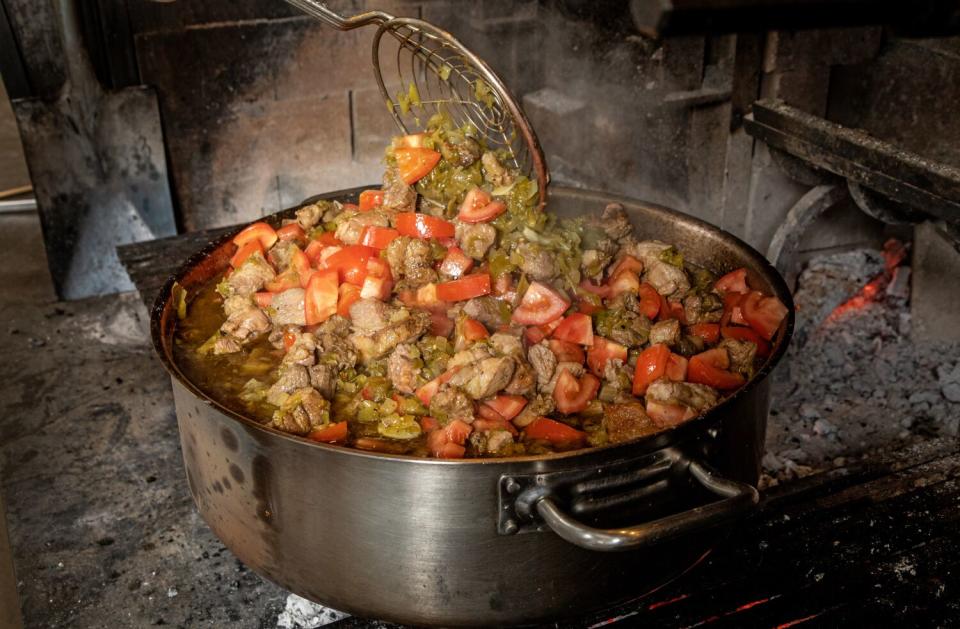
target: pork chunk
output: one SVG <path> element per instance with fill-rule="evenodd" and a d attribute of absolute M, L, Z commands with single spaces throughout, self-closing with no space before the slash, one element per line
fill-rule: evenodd
<path fill-rule="evenodd" d="M 518 336 L 512 334 L 501 332 L 497 332 L 490 337 L 489 341 L 494 350 L 503 355 L 518 357 L 523 357 L 523 344 L 521 340 Z"/>
<path fill-rule="evenodd" d="M 557 269 L 554 260 L 555 256 L 549 250 L 535 243 L 523 242 L 517 246 L 517 254 L 521 257 L 520 269 L 532 279 L 542 281 L 548 280 L 557 275 Z"/>
<path fill-rule="evenodd" d="M 274 296 L 270 305 L 270 316 L 272 321 L 275 326 L 291 325 L 297 325 L 301 326 L 306 324 L 305 318 L 304 299 L 305 291 L 301 288 L 291 288 Z"/>
<path fill-rule="evenodd" d="M 461 388 L 471 399 L 478 400 L 494 396 L 510 383 L 515 367 L 515 361 L 509 357 L 491 357 L 463 367 L 448 381 L 451 385 Z"/>
<path fill-rule="evenodd" d="M 316 204 L 310 204 L 302 207 L 296 211 L 296 219 L 301 228 L 308 230 L 314 228 L 321 220 L 325 210 Z"/>
<path fill-rule="evenodd" d="M 408 343 L 404 343 L 397 346 L 389 358 L 387 364 L 387 374 L 395 389 L 406 394 L 412 394 L 421 384 L 420 374 L 422 362 L 420 353 L 416 346 Z"/>
<path fill-rule="evenodd" d="M 476 260 L 482 260 L 496 241 L 496 229 L 492 226 L 485 223 L 471 224 L 455 221 L 456 229 L 456 239 L 464 253 L 468 256 Z"/>
<path fill-rule="evenodd" d="M 414 188 L 404 182 L 400 176 L 398 168 L 394 166 L 387 169 L 384 174 L 383 181 L 384 198 L 383 207 L 389 210 L 396 211 L 414 211 L 416 204 L 417 194 Z"/>
<path fill-rule="evenodd" d="M 306 435 L 313 429 L 321 427 L 329 422 L 329 403 L 314 389 L 308 386 L 297 390 L 290 394 L 274 414 L 271 425 L 275 428 L 297 435 Z"/>
<path fill-rule="evenodd" d="M 516 427 L 522 428 L 528 425 L 538 417 L 549 415 L 555 410 L 555 401 L 551 395 L 537 394 L 512 421 Z"/>
<path fill-rule="evenodd" d="M 754 368 L 754 362 L 756 357 L 757 347 L 753 342 L 733 339 L 723 339 L 718 346 L 726 349 L 730 360 L 730 370 L 738 372 L 748 377 L 753 374 Z"/>
<path fill-rule="evenodd" d="M 484 178 L 490 183 L 497 187 L 510 185 L 514 180 L 513 176 L 508 171 L 499 161 L 493 153 L 488 151 L 481 156 L 481 161 Z"/>
<path fill-rule="evenodd" d="M 681 335 L 681 331 L 680 322 L 675 319 L 669 319 L 655 323 L 650 329 L 649 338 L 650 344 L 664 344 L 673 347 L 680 343 Z"/>
<path fill-rule="evenodd" d="M 431 400 L 429 407 L 430 415 L 444 425 L 458 419 L 467 423 L 471 423 L 475 420 L 474 409 L 474 404 L 468 396 L 458 388 L 449 384 L 443 385 Z"/>
<path fill-rule="evenodd" d="M 716 404 L 718 398 L 717 393 L 713 388 L 700 384 L 680 382 L 675 382 L 662 378 L 650 384 L 645 395 L 647 399 L 667 404 L 678 404 L 699 411 L 709 408 Z"/>
<path fill-rule="evenodd" d="M 537 381 L 537 376 L 530 365 L 524 359 L 517 357 L 513 357 L 515 364 L 513 375 L 509 383 L 504 387 L 503 392 L 508 395 L 527 395 L 533 391 Z"/>
<path fill-rule="evenodd" d="M 509 323 L 510 317 L 509 308 L 504 303 L 492 296 L 484 296 L 471 299 L 465 302 L 463 306 L 463 312 L 468 316 L 479 321 L 489 328 L 498 329 L 503 325 Z"/>
<path fill-rule="evenodd" d="M 463 167 L 467 167 L 475 163 L 481 157 L 481 148 L 478 142 L 472 138 L 464 136 L 463 140 L 454 143 L 450 142 L 443 142 L 440 147 L 440 151 L 443 157 L 447 162 Z"/>
<path fill-rule="evenodd" d="M 695 293 L 691 293 L 684 298 L 682 302 L 684 309 L 684 315 L 687 323 L 691 325 L 699 323 L 715 323 L 720 321 L 723 311 L 723 304 L 721 299 L 715 295 L 711 294 L 702 295 Z"/>
<path fill-rule="evenodd" d="M 352 211 L 344 212 L 338 219 L 338 226 L 335 234 L 336 238 L 348 246 L 358 244 L 364 228 L 370 226 L 389 227 L 390 213 L 380 209 L 375 209 L 365 212 Z"/>
<path fill-rule="evenodd" d="M 437 271 L 433 267 L 433 251 L 429 242 L 419 239 L 404 236 L 393 240 L 386 248 L 386 258 L 395 280 L 402 283 L 404 287 L 417 288 L 425 284 L 438 281 Z"/>
<path fill-rule="evenodd" d="M 352 304 L 349 311 L 354 332 L 362 334 L 370 334 L 383 329 L 390 325 L 393 308 L 389 305 L 377 299 L 366 298 L 359 300 Z"/>
<path fill-rule="evenodd" d="M 313 365 L 316 361 L 316 355 L 317 341 L 315 336 L 311 333 L 302 333 L 298 330 L 294 333 L 294 340 L 282 359 L 282 364 L 294 364 L 306 367 Z"/>
<path fill-rule="evenodd" d="M 611 443 L 620 443 L 648 435 L 657 432 L 658 428 L 647 415 L 642 404 L 634 402 L 623 404 L 605 404 L 602 425 L 606 432 Z"/>
<path fill-rule="evenodd" d="M 227 278 L 226 282 L 232 295 L 240 295 L 249 296 L 262 289 L 265 283 L 273 279 L 276 274 L 273 268 L 260 253 L 256 252 L 251 256 Z"/>
<path fill-rule="evenodd" d="M 536 375 L 538 386 L 542 391 L 552 379 L 557 367 L 557 360 L 556 356 L 545 342 L 531 346 L 528 352 L 528 360 Z"/>
<path fill-rule="evenodd" d="M 270 321 L 265 313 L 252 304 L 247 310 L 233 312 L 222 325 L 220 329 L 222 333 L 233 337 L 242 342 L 251 340 L 270 330 Z"/>
<path fill-rule="evenodd" d="M 361 334 L 355 331 L 349 338 L 359 353 L 361 362 L 367 364 L 386 355 L 402 342 L 414 342 L 429 329 L 431 321 L 430 313 L 419 310 L 410 311 L 403 308 L 398 308 L 390 320 L 391 324 L 370 334 Z"/>
<path fill-rule="evenodd" d="M 600 223 L 603 230 L 609 238 L 615 241 L 620 241 L 633 234 L 633 227 L 623 206 L 618 203 L 610 203 L 604 209 L 600 218 Z"/>
<path fill-rule="evenodd" d="M 495 455 L 504 453 L 508 448 L 514 444 L 514 440 L 513 436 L 509 431 L 501 429 L 494 429 L 485 431 L 477 432 L 472 433 L 469 438 L 471 444 L 476 453 L 483 455 Z"/>
<path fill-rule="evenodd" d="M 295 364 L 288 364 L 281 367 L 278 379 L 269 389 L 266 399 L 269 403 L 280 407 L 290 394 L 297 390 L 310 386 L 310 378 L 309 373 L 306 367 Z"/>
<path fill-rule="evenodd" d="M 310 385 L 318 391 L 325 399 L 332 400 L 336 390 L 336 384 L 338 371 L 335 365 L 327 364 L 316 364 L 308 368 Z"/>

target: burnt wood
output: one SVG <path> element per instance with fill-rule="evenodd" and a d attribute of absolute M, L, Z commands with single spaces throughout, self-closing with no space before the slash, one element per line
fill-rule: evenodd
<path fill-rule="evenodd" d="M 858 130 L 842 126 L 775 100 L 761 100 L 754 103 L 752 113 L 745 118 L 745 126 L 750 135 L 822 169 L 841 176 L 918 210 L 949 221 L 960 221 L 960 169 L 910 152 Z"/>
<path fill-rule="evenodd" d="M 591 617 L 567 620 L 554 626 L 564 629 L 604 626 L 749 627 L 834 626 L 951 626 L 960 618 L 960 454 L 957 439 L 937 439 L 888 455 L 873 462 L 836 469 L 764 491 L 760 506 L 695 569 L 647 597 Z M 118 247 L 118 254 L 149 308 L 165 279 L 187 258 L 230 227 Z M 329 626 L 338 628 L 397 627 L 352 616 Z"/>

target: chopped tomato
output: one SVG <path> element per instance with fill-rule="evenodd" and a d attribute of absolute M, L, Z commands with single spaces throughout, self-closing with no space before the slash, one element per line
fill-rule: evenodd
<path fill-rule="evenodd" d="M 472 426 L 458 419 L 453 421 L 444 428 L 444 432 L 450 441 L 459 445 L 463 445 L 473 430 Z"/>
<path fill-rule="evenodd" d="M 638 294 L 641 284 L 639 277 L 636 273 L 629 270 L 623 270 L 616 275 L 611 277 L 609 281 L 610 293 L 610 297 L 616 297 L 621 294 L 629 292 Z"/>
<path fill-rule="evenodd" d="M 553 394 L 558 411 L 565 414 L 569 414 L 579 412 L 585 409 L 589 402 L 595 398 L 600 388 L 600 380 L 592 374 L 586 373 L 579 380 L 567 369 L 563 369 L 558 378 Z"/>
<path fill-rule="evenodd" d="M 439 429 L 439 422 L 435 419 L 429 416 L 421 417 L 419 421 L 422 431 L 426 433 Z"/>
<path fill-rule="evenodd" d="M 490 407 L 485 404 L 480 404 L 477 408 L 477 413 L 483 418 L 492 421 L 503 421 L 504 419 L 500 414 Z M 478 427 L 474 427 L 479 431 L 484 430 Z"/>
<path fill-rule="evenodd" d="M 583 432 L 563 423 L 543 417 L 538 417 L 525 428 L 524 433 L 529 439 L 534 439 L 550 441 L 555 444 L 560 444 L 572 446 L 579 446 L 584 444 L 586 440 L 586 433 Z"/>
<path fill-rule="evenodd" d="M 339 286 L 338 294 L 339 293 L 337 305 L 337 314 L 346 318 L 350 319 L 350 306 L 361 298 L 361 289 L 353 284 L 344 283 Z"/>
<path fill-rule="evenodd" d="M 471 342 L 484 339 L 489 338 L 489 332 L 483 324 L 475 319 L 468 317 L 463 317 L 459 322 L 460 333 L 466 341 Z"/>
<path fill-rule="evenodd" d="M 396 227 L 401 235 L 424 239 L 433 238 L 453 238 L 455 234 L 455 225 L 447 221 L 427 214 L 415 212 L 401 212 L 396 215 Z"/>
<path fill-rule="evenodd" d="M 275 293 L 280 293 L 292 288 L 301 288 L 300 276 L 293 268 L 289 268 L 276 276 L 265 284 L 265 289 L 270 292 Z"/>
<path fill-rule="evenodd" d="M 553 333 L 553 338 L 582 345 L 591 346 L 594 342 L 594 336 L 591 317 L 582 313 L 573 313 L 562 320 Z"/>
<path fill-rule="evenodd" d="M 390 228 L 371 225 L 367 225 L 362 231 L 359 243 L 361 245 L 374 248 L 380 250 L 385 249 L 392 241 L 400 236 L 397 230 Z"/>
<path fill-rule="evenodd" d="M 727 390 L 734 389 L 744 384 L 745 380 L 741 374 L 728 371 L 729 365 L 729 356 L 725 348 L 714 348 L 693 356 L 689 360 L 687 377 L 690 382 L 704 384 L 720 390 Z"/>
<path fill-rule="evenodd" d="M 543 341 L 546 336 L 540 326 L 530 326 L 525 328 L 524 335 L 530 345 L 534 345 Z"/>
<path fill-rule="evenodd" d="M 307 240 L 306 234 L 300 225 L 294 222 L 283 226 L 276 231 L 276 235 L 280 241 L 293 242 L 300 244 L 305 244 Z"/>
<path fill-rule="evenodd" d="M 231 258 L 230 263 L 233 268 L 237 268 L 241 265 L 251 256 L 258 252 L 262 255 L 264 251 L 263 245 L 259 241 L 254 239 L 240 247 L 236 253 Z"/>
<path fill-rule="evenodd" d="M 369 189 L 371 190 L 365 190 L 359 194 L 359 212 L 367 212 L 383 204 L 384 194 L 384 190 Z"/>
<path fill-rule="evenodd" d="M 649 347 L 639 354 L 634 374 L 632 390 L 634 396 L 644 395 L 650 383 L 664 376 L 671 353 L 667 345 L 662 344 L 656 344 Z"/>
<path fill-rule="evenodd" d="M 463 251 L 458 247 L 455 246 L 448 249 L 447 253 L 439 267 L 439 271 L 445 275 L 452 278 L 457 279 L 465 275 L 473 268 L 474 264 L 473 259 L 465 255 Z"/>
<path fill-rule="evenodd" d="M 602 337 L 594 336 L 594 343 L 587 351 L 586 361 L 589 368 L 594 374 L 600 377 L 604 377 L 604 372 L 606 365 L 609 360 L 618 359 L 626 363 L 628 356 L 628 347 L 619 344 Z"/>
<path fill-rule="evenodd" d="M 442 383 L 449 381 L 459 370 L 459 366 L 448 370 L 436 378 L 427 383 L 416 390 L 415 395 L 424 405 L 429 406 L 430 402 Z"/>
<path fill-rule="evenodd" d="M 696 336 L 702 339 L 706 343 L 711 345 L 717 343 L 720 337 L 720 325 L 716 323 L 698 323 L 687 328 L 687 333 L 692 336 Z"/>
<path fill-rule="evenodd" d="M 742 314 L 745 321 L 764 338 L 769 341 L 773 338 L 787 314 L 788 310 L 784 304 L 777 298 L 773 296 L 766 296 L 758 291 L 753 291 L 746 296 L 741 304 Z"/>
<path fill-rule="evenodd" d="M 395 148 L 394 153 L 401 178 L 407 185 L 412 185 L 425 176 L 435 167 L 442 155 L 438 152 L 427 148 L 417 147 Z"/>
<path fill-rule="evenodd" d="M 531 283 L 524 295 L 519 306 L 514 311 L 512 315 L 513 322 L 525 325 L 542 325 L 559 319 L 569 306 L 569 302 L 552 288 L 536 281 Z"/>
<path fill-rule="evenodd" d="M 686 380 L 688 367 L 688 361 L 685 357 L 671 353 L 665 371 L 665 377 L 672 381 L 678 382 L 682 382 Z"/>
<path fill-rule="evenodd" d="M 479 411 L 482 417 L 475 420 L 472 425 L 475 432 L 483 432 L 493 430 L 505 430 L 516 436 L 519 434 L 514 425 L 488 407 L 481 405 Z M 486 411 L 487 415 L 482 414 Z"/>
<path fill-rule="evenodd" d="M 255 301 L 260 308 L 265 308 L 269 307 L 273 299 L 274 293 L 264 291 L 262 292 L 258 292 L 254 294 Z"/>
<path fill-rule="evenodd" d="M 506 211 L 506 205 L 502 202 L 498 200 L 492 200 L 489 194 L 480 188 L 473 188 L 467 193 L 462 204 L 461 204 L 458 216 L 459 220 L 466 223 L 480 223 L 492 220 L 501 214 Z"/>
<path fill-rule="evenodd" d="M 747 271 L 744 267 L 726 274 L 716 281 L 714 285 L 714 289 L 721 294 L 732 293 L 748 293 L 749 289 L 747 283 Z"/>
<path fill-rule="evenodd" d="M 323 232 L 315 239 L 320 242 L 326 246 L 334 246 L 341 247 L 345 244 L 335 237 L 335 232 Z"/>
<path fill-rule="evenodd" d="M 645 282 L 639 285 L 639 305 L 641 313 L 649 319 L 653 320 L 661 310 L 661 298 L 658 292 L 651 284 Z"/>
<path fill-rule="evenodd" d="M 548 342 L 550 350 L 556 355 L 558 362 L 570 362 L 583 364 L 585 357 L 584 350 L 578 345 L 570 342 L 557 339 L 550 339 Z"/>
<path fill-rule="evenodd" d="M 754 343 L 757 347 L 757 355 L 761 357 L 765 357 L 769 355 L 770 349 L 769 343 L 765 340 L 755 331 L 751 328 L 747 327 L 733 326 L 724 326 L 719 330 L 719 334 L 724 338 L 728 338 L 743 341 L 748 341 Z"/>
<path fill-rule="evenodd" d="M 506 420 L 511 420 L 521 412 L 528 402 L 525 397 L 518 395 L 511 395 L 501 394 L 490 400 L 485 401 L 481 406 L 487 406 L 496 412 Z"/>
<path fill-rule="evenodd" d="M 415 391 L 415 395 L 425 406 L 429 406 L 430 402 L 439 389 L 440 383 L 439 378 L 435 378 L 419 388 Z"/>
<path fill-rule="evenodd" d="M 686 323 L 686 316 L 684 308 L 680 302 L 667 300 L 665 296 L 660 295 L 660 306 L 657 318 L 658 322 L 671 319 L 676 319 L 682 323 Z"/>
<path fill-rule="evenodd" d="M 322 251 L 324 249 L 328 246 L 319 240 L 312 240 L 307 245 L 304 250 L 305 255 L 307 256 L 311 263 L 316 263 L 319 258 Z"/>
<path fill-rule="evenodd" d="M 367 274 L 367 264 L 370 259 L 378 256 L 378 250 L 362 245 L 350 245 L 342 248 L 331 255 L 322 262 L 322 268 L 338 271 L 339 280 L 354 284 L 361 287 Z"/>
<path fill-rule="evenodd" d="M 725 326 L 727 323 L 731 322 L 737 325 L 748 325 L 742 314 L 742 310 L 741 306 L 745 296 L 744 294 L 730 292 L 723 296 L 724 310 L 720 323 L 721 327 Z"/>
<path fill-rule="evenodd" d="M 295 270 L 300 280 L 300 286 L 305 288 L 313 272 L 310 261 L 306 254 L 297 247 L 292 254 L 289 268 Z"/>
<path fill-rule="evenodd" d="M 337 272 L 333 270 L 315 272 L 308 283 L 304 297 L 305 318 L 307 326 L 321 323 L 337 312 L 338 292 L 338 285 Z"/>
<path fill-rule="evenodd" d="M 667 428 L 675 426 L 695 417 L 697 413 L 691 409 L 685 406 L 658 402 L 651 400 L 647 400 L 646 405 L 646 413 L 658 428 Z"/>
<path fill-rule="evenodd" d="M 577 311 L 581 313 L 589 316 L 594 314 L 603 310 L 602 306 L 598 306 L 583 300 L 578 300 L 576 304 Z"/>
<path fill-rule="evenodd" d="M 241 247 L 253 240 L 258 240 L 266 251 L 275 244 L 278 238 L 277 233 L 270 225 L 264 222 L 258 222 L 250 225 L 237 234 L 233 239 L 234 244 Z"/>
<path fill-rule="evenodd" d="M 610 295 L 610 287 L 607 285 L 597 285 L 586 279 L 582 279 L 579 287 L 590 293 L 597 295 L 602 298 L 608 298 Z"/>
<path fill-rule="evenodd" d="M 489 273 L 475 273 L 464 277 L 460 279 L 442 283 L 437 285 L 437 297 L 442 301 L 461 301 L 489 294 L 491 290 L 491 279 Z"/>
<path fill-rule="evenodd" d="M 322 428 L 313 430 L 308 436 L 309 439 L 320 442 L 333 443 L 345 441 L 348 437 L 348 421 L 342 421 Z"/>
<path fill-rule="evenodd" d="M 617 262 L 609 273 L 609 276 L 612 277 L 624 270 L 630 271 L 638 275 L 642 273 L 644 268 L 642 262 L 633 256 L 629 255 L 626 255 Z"/>

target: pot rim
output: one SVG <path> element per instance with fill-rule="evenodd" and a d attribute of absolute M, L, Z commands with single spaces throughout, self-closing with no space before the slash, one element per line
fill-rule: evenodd
<path fill-rule="evenodd" d="M 718 415 L 741 398 L 747 396 L 769 375 L 785 354 L 794 329 L 795 319 L 795 305 L 785 280 L 767 259 L 754 248 L 736 236 L 703 220 L 658 204 L 595 190 L 553 185 L 552 190 L 605 203 L 622 203 L 628 205 L 639 205 L 677 221 L 684 222 L 719 236 L 721 240 L 745 252 L 750 263 L 764 271 L 773 284 L 775 295 L 788 307 L 788 314 L 767 359 L 746 384 L 705 413 L 683 423 L 660 432 L 623 443 L 603 445 L 556 453 L 510 457 L 450 459 L 439 459 L 403 454 L 382 453 L 314 441 L 271 428 L 222 404 L 199 388 L 182 373 L 172 355 L 172 342 L 175 325 L 165 335 L 163 327 L 164 315 L 170 301 L 172 286 L 250 223 L 244 223 L 213 239 L 190 257 L 165 281 L 156 298 L 150 312 L 151 333 L 154 349 L 168 373 L 197 398 L 245 426 L 263 432 L 264 436 L 285 439 L 298 446 L 318 448 L 331 454 L 364 457 L 423 465 L 466 465 L 507 466 L 518 464 L 559 461 L 601 455 L 630 457 L 662 448 L 687 439 L 692 434 L 698 434 L 710 427 Z M 362 191 L 376 186 L 372 184 L 311 196 L 299 204 L 258 219 L 265 222 L 278 221 L 304 205 L 320 200 L 354 198 Z"/>

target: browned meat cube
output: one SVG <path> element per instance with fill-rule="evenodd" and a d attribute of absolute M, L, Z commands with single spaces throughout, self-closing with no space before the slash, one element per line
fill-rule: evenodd
<path fill-rule="evenodd" d="M 658 431 L 657 426 L 650 420 L 641 404 L 636 402 L 624 404 L 609 404 L 604 406 L 604 414 L 602 425 L 611 443 L 620 443 L 648 435 Z"/>

